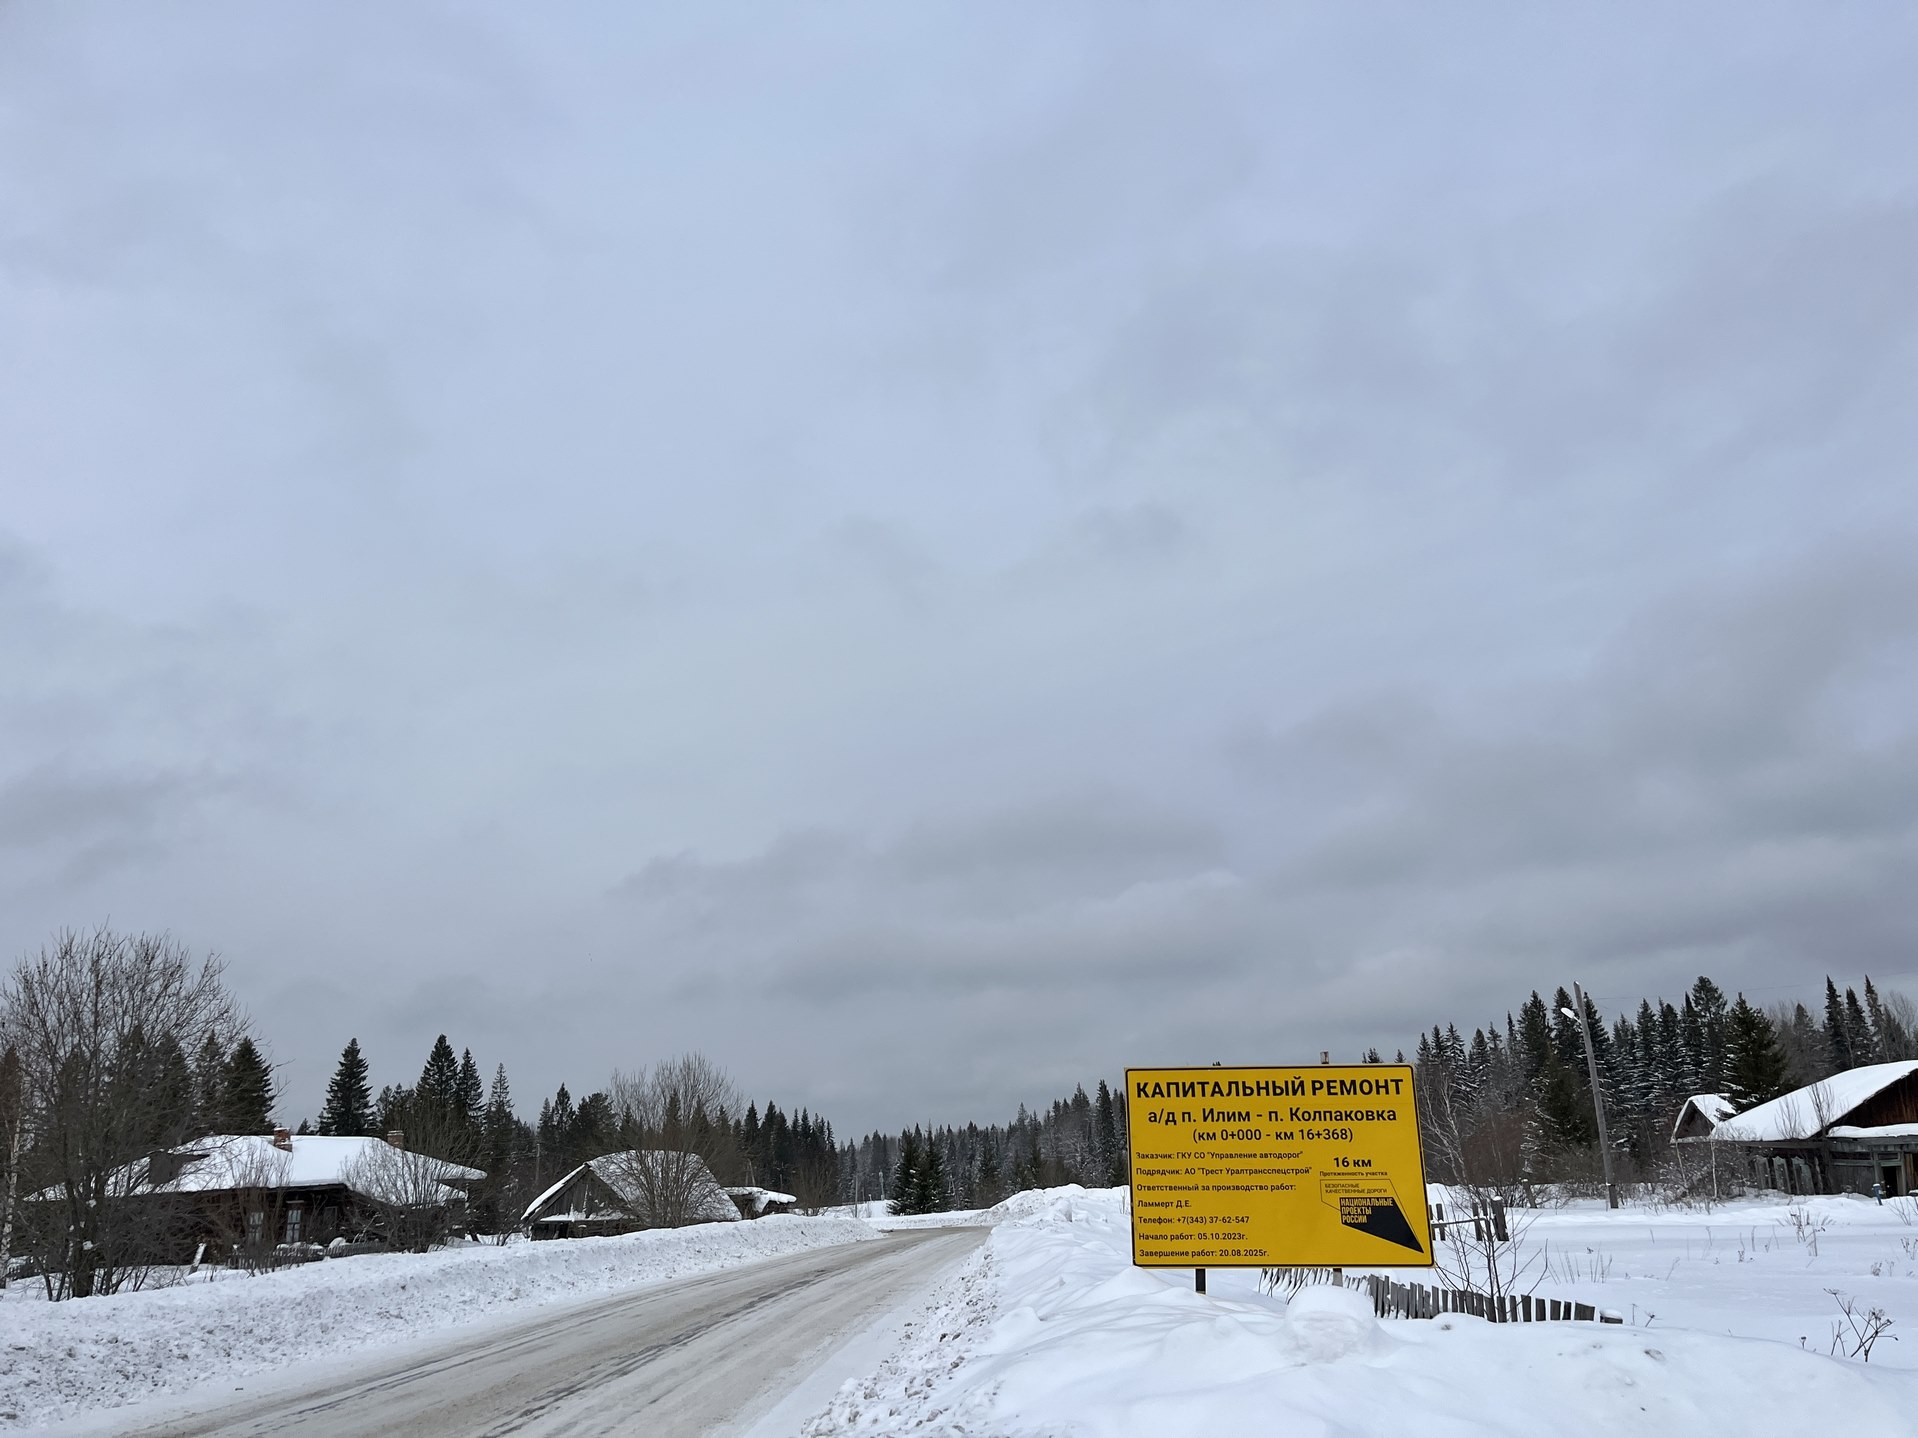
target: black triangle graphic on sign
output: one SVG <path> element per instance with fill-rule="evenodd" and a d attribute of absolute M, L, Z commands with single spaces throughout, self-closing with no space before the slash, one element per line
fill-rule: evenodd
<path fill-rule="evenodd" d="M 1362 1218 L 1342 1216 L 1346 1225 L 1373 1236 L 1423 1254 L 1424 1249 L 1394 1197 L 1381 1197 L 1367 1200 L 1367 1209 Z"/>

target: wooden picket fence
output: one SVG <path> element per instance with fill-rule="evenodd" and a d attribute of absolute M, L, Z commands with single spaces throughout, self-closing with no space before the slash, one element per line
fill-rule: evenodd
<path fill-rule="evenodd" d="M 1312 1285 L 1339 1286 L 1365 1290 L 1380 1318 L 1430 1319 L 1447 1314 L 1473 1315 L 1495 1323 L 1555 1321 L 1593 1321 L 1622 1324 L 1623 1319 L 1587 1303 L 1522 1295 L 1491 1295 L 1399 1282 L 1383 1275 L 1348 1276 L 1333 1268 L 1288 1267 L 1263 1270 L 1266 1289 L 1291 1293 Z"/>
<path fill-rule="evenodd" d="M 1479 1317 L 1495 1323 L 1554 1321 L 1592 1321 L 1622 1323 L 1620 1316 L 1607 1313 L 1588 1303 L 1513 1294 L 1495 1296 L 1398 1282 L 1375 1274 L 1359 1281 L 1369 1294 L 1379 1317 L 1433 1318 L 1446 1313 L 1459 1313 Z"/>
<path fill-rule="evenodd" d="M 1431 1230 L 1442 1235 L 1449 1228 L 1469 1225 L 1472 1229 L 1474 1242 L 1485 1242 L 1488 1237 L 1499 1242 L 1508 1242 L 1507 1210 L 1503 1201 L 1493 1196 L 1487 1204 L 1474 1200 L 1469 1206 L 1469 1212 L 1455 1207 L 1453 1217 L 1447 1218 L 1444 1203 L 1428 1205 Z"/>
<path fill-rule="evenodd" d="M 1312 1284 L 1364 1288 L 1380 1318 L 1432 1319 L 1443 1314 L 1466 1314 L 1497 1323 L 1556 1321 L 1593 1321 L 1622 1324 L 1622 1318 L 1587 1303 L 1514 1294 L 1492 1295 L 1399 1282 L 1379 1274 L 1348 1278 L 1337 1268 L 1288 1267 L 1264 1269 L 1262 1277 L 1266 1289 L 1291 1293 Z M 1429 1206 L 1432 1231 L 1442 1234 L 1447 1228 L 1471 1225 L 1474 1242 L 1508 1242 L 1507 1214 L 1504 1203 L 1494 1197 L 1488 1204 L 1472 1203 L 1467 1210 L 1456 1207 L 1448 1219 L 1443 1203 Z"/>

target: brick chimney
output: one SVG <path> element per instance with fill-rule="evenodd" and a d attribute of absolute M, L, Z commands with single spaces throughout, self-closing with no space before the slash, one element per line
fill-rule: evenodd
<path fill-rule="evenodd" d="M 404 1151 L 405 1147 L 405 1136 L 403 1130 L 396 1128 L 388 1131 L 385 1137 L 385 1141 L 394 1148 Z"/>
<path fill-rule="evenodd" d="M 290 1131 L 284 1127 L 277 1127 L 273 1130 L 272 1142 L 275 1147 L 281 1150 L 290 1152 L 292 1148 Z"/>

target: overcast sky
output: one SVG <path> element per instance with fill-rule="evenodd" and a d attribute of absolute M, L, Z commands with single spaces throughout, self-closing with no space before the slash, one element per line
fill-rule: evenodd
<path fill-rule="evenodd" d="M 1574 977 L 1608 1001 L 1679 992 L 1701 971 L 1768 1001 L 1845 981 L 1913 982 L 1918 959 L 1918 18 L 1902 7 L 1052 6 L 756 6 L 10 3 L 0 4 L 0 940 L 13 959 L 67 924 L 163 929 L 225 957 L 287 1084 L 286 1117 L 312 1116 L 341 1045 L 357 1034 L 380 1082 L 414 1079 L 436 1033 L 509 1070 L 521 1103 L 687 1047 L 718 1058 L 756 1095 L 824 1110 L 840 1129 L 990 1119 L 1136 1063 L 1295 1061 L 1405 1045 L 1434 1020 L 1474 1025 Z"/>

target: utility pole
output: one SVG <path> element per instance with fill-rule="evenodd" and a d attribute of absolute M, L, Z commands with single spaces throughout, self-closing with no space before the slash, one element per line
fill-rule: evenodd
<path fill-rule="evenodd" d="M 1620 1207 L 1617 1187 L 1613 1177 L 1612 1158 L 1609 1147 L 1604 1105 L 1593 1043 L 1587 1018 L 1585 997 L 1579 984 L 1574 982 L 1574 999 L 1577 1010 L 1576 1015 L 1570 1010 L 1561 1010 L 1577 1022 L 1583 1041 L 1596 1115 L 1598 1138 L 1609 1210 Z"/>

